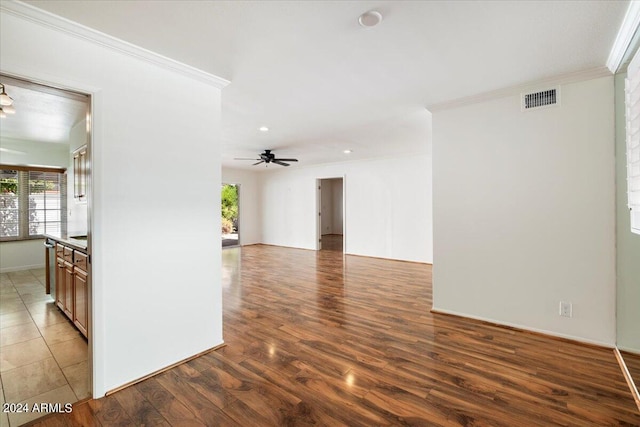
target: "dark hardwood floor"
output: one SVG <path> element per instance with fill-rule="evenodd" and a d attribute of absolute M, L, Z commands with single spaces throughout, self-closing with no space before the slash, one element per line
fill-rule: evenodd
<path fill-rule="evenodd" d="M 626 366 L 632 377 L 637 385 L 640 385 L 640 354 L 636 354 L 625 351 L 621 351 L 621 355 L 623 356 Z"/>
<path fill-rule="evenodd" d="M 636 391 L 640 391 L 640 354 L 633 353 L 625 351 L 620 351 L 621 354 L 624 360 L 625 365 L 630 375 L 635 387 Z M 640 395 L 636 394 L 636 404 L 640 410 Z"/>
<path fill-rule="evenodd" d="M 223 251 L 224 335 L 226 346 L 104 398 L 76 405 L 72 413 L 50 416 L 36 425 L 43 426 L 367 426 L 415 425 L 426 426 L 573 426 L 640 425 L 640 415 L 612 351 L 461 318 L 431 314 L 431 266 L 420 264 L 342 255 L 333 251 L 309 251 L 266 246 L 251 246 Z"/>

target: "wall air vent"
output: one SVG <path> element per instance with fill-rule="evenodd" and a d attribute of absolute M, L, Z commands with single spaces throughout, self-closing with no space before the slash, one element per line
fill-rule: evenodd
<path fill-rule="evenodd" d="M 550 89 L 531 93 L 522 94 L 522 111 L 552 106 L 559 105 L 560 101 L 560 94 L 559 87 Z"/>

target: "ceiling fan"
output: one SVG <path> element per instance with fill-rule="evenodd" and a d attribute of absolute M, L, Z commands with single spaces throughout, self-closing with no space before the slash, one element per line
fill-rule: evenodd
<path fill-rule="evenodd" d="M 299 159 L 287 158 L 276 158 L 274 154 L 269 150 L 265 150 L 264 153 L 260 154 L 258 159 L 248 158 L 236 158 L 233 160 L 257 160 L 257 162 L 253 164 L 254 166 L 263 163 L 269 164 L 270 163 L 274 163 L 283 166 L 290 166 L 289 163 L 284 162 L 297 162 Z"/>

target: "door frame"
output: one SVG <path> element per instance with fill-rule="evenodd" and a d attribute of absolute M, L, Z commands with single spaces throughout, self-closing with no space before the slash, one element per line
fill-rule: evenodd
<path fill-rule="evenodd" d="M 315 182 L 316 194 L 316 207 L 315 211 L 316 223 L 316 250 L 322 250 L 322 244 L 321 240 L 322 234 L 322 224 L 321 217 L 322 207 L 321 184 L 322 180 L 338 179 L 342 179 L 342 228 L 343 244 L 342 250 L 343 254 L 346 254 L 347 231 L 346 208 L 347 210 L 346 177 L 346 173 L 341 176 L 329 176 L 320 178 L 316 178 Z"/>
<path fill-rule="evenodd" d="M 87 297 L 88 301 L 87 314 L 87 337 L 88 389 L 92 399 L 96 394 L 94 389 L 95 379 L 95 363 L 94 356 L 98 344 L 95 338 L 94 309 L 94 289 L 92 256 L 94 220 L 92 209 L 94 197 L 93 184 L 93 173 L 95 162 L 93 133 L 95 125 L 96 108 L 97 88 L 76 87 L 75 82 L 62 83 L 58 81 L 51 81 L 34 77 L 23 73 L 14 73 L 8 70 L 0 70 L 0 74 L 4 80 L 8 80 L 27 88 L 31 86 L 38 86 L 41 91 L 42 87 L 47 88 L 55 95 L 62 96 L 59 92 L 65 92 L 70 95 L 86 96 L 86 135 L 87 157 L 90 167 L 86 179 L 87 231 L 87 254 L 88 258 L 87 267 Z"/>

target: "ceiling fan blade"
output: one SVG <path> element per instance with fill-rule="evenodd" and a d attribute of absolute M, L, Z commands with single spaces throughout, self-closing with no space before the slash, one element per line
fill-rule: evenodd
<path fill-rule="evenodd" d="M 278 160 L 272 160 L 272 163 L 274 163 L 284 166 L 290 166 L 290 165 L 281 161 L 281 159 L 276 159 Z"/>
<path fill-rule="evenodd" d="M 298 159 L 290 158 L 275 158 L 275 156 L 270 150 L 266 150 L 258 156 L 260 157 L 256 159 L 250 158 L 234 158 L 234 160 L 248 160 L 257 161 L 252 165 L 258 165 L 264 163 L 268 164 L 271 163 L 275 163 L 285 167 L 290 166 L 287 162 L 298 162 Z"/>

